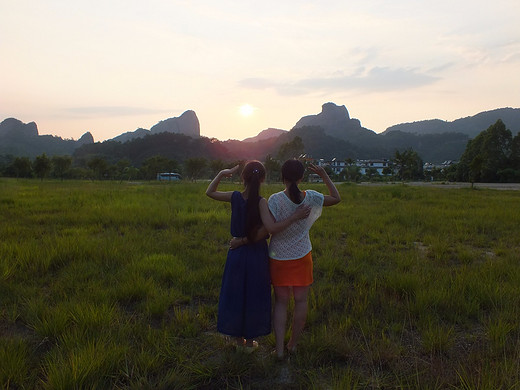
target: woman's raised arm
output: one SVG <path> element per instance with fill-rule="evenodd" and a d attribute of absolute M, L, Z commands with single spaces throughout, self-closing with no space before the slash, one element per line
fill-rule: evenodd
<path fill-rule="evenodd" d="M 324 196 L 324 201 L 323 206 L 331 206 L 337 204 L 341 201 L 341 197 L 339 192 L 330 178 L 326 172 L 323 167 L 314 165 L 315 164 L 310 164 L 309 169 L 316 174 L 320 176 L 328 188 L 329 194 Z"/>
<path fill-rule="evenodd" d="M 218 186 L 220 182 L 223 177 L 230 177 L 239 169 L 239 164 L 234 167 L 229 169 L 225 169 L 219 172 L 209 185 L 206 191 L 206 195 L 211 198 L 217 200 L 222 201 L 231 202 L 232 191 L 227 191 L 225 192 L 217 190 Z"/>

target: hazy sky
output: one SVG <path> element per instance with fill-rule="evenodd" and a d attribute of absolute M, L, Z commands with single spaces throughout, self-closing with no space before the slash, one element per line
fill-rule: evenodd
<path fill-rule="evenodd" d="M 346 106 L 351 116 L 359 119 L 364 127 L 380 132 L 394 124 L 434 118 L 452 120 L 495 108 L 520 107 L 520 0 L 467 0 L 321 1 L 269 0 L 260 1 L 62 0 L 0 0 L 0 121 L 12 116 L 25 122 L 36 121 L 40 133 L 76 139 L 89 130 L 98 142 L 141 127 L 148 129 L 161 120 L 180 115 L 189 108 L 196 112 L 200 122 L 202 135 L 223 140 L 248 138 L 269 127 L 290 130 L 302 116 L 320 113 L 322 103 L 331 102 Z M 239 108 L 246 104 L 252 107 L 243 114 Z"/>

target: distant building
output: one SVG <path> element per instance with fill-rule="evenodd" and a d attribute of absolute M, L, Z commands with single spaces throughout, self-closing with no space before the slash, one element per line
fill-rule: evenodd
<path fill-rule="evenodd" d="M 314 173 L 308 175 L 308 182 L 314 183 L 323 182 L 322 178 L 318 175 Z"/>
<path fill-rule="evenodd" d="M 450 166 L 457 163 L 456 161 L 448 160 L 447 160 L 440 164 L 429 163 L 427 162 L 423 164 L 423 170 L 426 172 L 431 171 L 434 169 L 439 169 L 441 170 Z"/>
<path fill-rule="evenodd" d="M 347 163 L 343 160 L 339 160 L 335 158 L 333 158 L 328 164 L 332 170 L 333 173 L 337 175 L 341 173 L 347 166 Z"/>
<path fill-rule="evenodd" d="M 391 161 L 386 159 L 369 159 L 367 160 L 356 160 L 356 165 L 360 168 L 360 172 L 362 175 L 366 175 L 370 169 L 375 169 L 379 175 L 384 175 L 383 170 L 391 167 Z M 392 173 L 387 173 L 390 174 Z"/>
<path fill-rule="evenodd" d="M 348 166 L 353 165 L 359 167 L 359 173 L 362 175 L 367 175 L 371 169 L 376 171 L 378 174 L 383 176 L 392 174 L 392 170 L 385 170 L 388 168 L 392 168 L 392 161 L 387 159 L 377 159 L 357 160 L 351 164 L 344 160 L 340 160 L 336 158 L 331 159 L 333 160 L 328 161 L 321 159 L 316 159 L 313 163 L 319 166 L 329 166 L 333 174 L 338 175 L 348 168 Z M 309 174 L 309 181 L 311 181 L 311 178 Z M 386 173 L 383 173 L 384 169 Z"/>

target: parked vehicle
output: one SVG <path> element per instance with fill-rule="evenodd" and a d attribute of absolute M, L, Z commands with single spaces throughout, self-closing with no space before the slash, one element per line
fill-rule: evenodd
<path fill-rule="evenodd" d="M 162 181 L 177 181 L 182 179 L 181 175 L 177 173 L 158 173 L 157 176 L 157 180 Z"/>

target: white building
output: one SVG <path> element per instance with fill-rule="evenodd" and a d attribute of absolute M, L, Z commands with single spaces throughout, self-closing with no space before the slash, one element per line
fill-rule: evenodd
<path fill-rule="evenodd" d="M 370 159 L 368 160 L 356 160 L 356 165 L 360 168 L 360 172 L 362 175 L 366 175 L 370 169 L 375 169 L 379 175 L 386 175 L 382 172 L 386 168 L 390 168 L 391 164 L 390 160 L 384 159 Z"/>
<path fill-rule="evenodd" d="M 330 168 L 332 169 L 333 173 L 337 175 L 341 173 L 347 166 L 347 163 L 343 160 L 338 160 L 335 158 L 333 158 L 329 163 Z"/>

